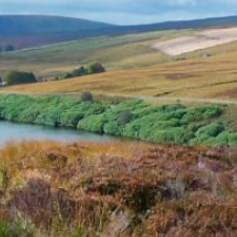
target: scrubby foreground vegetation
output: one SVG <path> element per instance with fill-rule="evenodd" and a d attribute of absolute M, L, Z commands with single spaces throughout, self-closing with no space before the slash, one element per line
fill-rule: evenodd
<path fill-rule="evenodd" d="M 152 142 L 182 144 L 200 144 L 219 145 L 224 144 L 233 145 L 237 144 L 237 134 L 236 130 L 232 128 L 236 121 L 227 121 L 228 115 L 229 106 L 213 105 L 185 106 L 181 104 L 169 105 L 150 105 L 141 100 L 130 100 L 121 102 L 94 100 L 92 94 L 88 93 L 83 93 L 81 97 L 57 96 L 39 96 L 15 95 L 0 95 L 0 118 L 6 120 L 18 122 L 37 124 L 41 124 L 58 127 L 70 127 L 74 128 L 102 134 L 108 134 L 125 137 Z"/>
<path fill-rule="evenodd" d="M 62 236 L 75 237 L 93 237 L 97 236 L 106 237 L 127 237 L 170 236 L 174 237 L 193 236 L 205 237 L 210 236 L 236 236 L 237 209 L 237 162 L 237 149 L 228 147 L 211 148 L 197 147 L 182 147 L 170 145 L 151 145 L 139 143 L 82 143 L 62 144 L 50 142 L 38 142 L 28 141 L 20 143 L 9 142 L 0 150 L 0 237 L 7 237 L 32 237 L 58 237 Z"/>

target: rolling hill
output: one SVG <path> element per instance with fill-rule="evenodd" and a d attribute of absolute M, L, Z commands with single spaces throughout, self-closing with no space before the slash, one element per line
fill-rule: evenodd
<path fill-rule="evenodd" d="M 79 31 L 92 30 L 90 31 L 96 30 L 100 30 L 105 28 L 109 28 L 113 25 L 97 22 L 86 20 L 74 18 L 65 17 L 51 16 L 29 15 L 19 15 L 5 16 L 1 15 L 0 18 L 0 27 L 1 25 L 0 35 L 5 37 L 14 36 L 38 35 L 47 34 L 55 34 L 74 32 Z"/>
<path fill-rule="evenodd" d="M 235 89 L 237 84 L 236 75 L 237 52 L 236 48 L 237 42 L 220 45 L 206 49 L 202 49 L 177 56 L 170 56 L 158 51 L 152 47 L 155 42 L 159 42 L 177 38 L 186 35 L 195 34 L 196 30 L 172 30 L 168 31 L 162 31 L 113 37 L 99 37 L 88 40 L 83 40 L 31 49 L 21 50 L 1 55 L 1 59 L 0 72 L 3 77 L 6 71 L 12 68 L 35 72 L 39 78 L 50 80 L 55 78 L 82 65 L 88 65 L 93 62 L 97 61 L 102 62 L 105 66 L 108 72 L 103 74 L 86 76 L 67 80 L 47 82 L 39 84 L 23 85 L 3 88 L 3 90 L 26 93 L 77 93 L 81 91 L 90 91 L 96 94 L 139 97 L 158 102 L 173 102 L 177 100 L 188 102 L 213 102 L 218 103 L 222 100 L 230 100 L 236 103 L 237 94 Z"/>
<path fill-rule="evenodd" d="M 109 24 L 74 18 L 53 16 L 26 15 L 7 15 L 5 16 L 0 16 L 0 45 L 5 45 L 9 44 L 13 45 L 17 49 L 33 46 L 43 45 L 47 44 L 68 41 L 88 37 L 94 36 L 102 34 L 104 30 L 112 28 L 113 26 Z"/>
<path fill-rule="evenodd" d="M 218 18 L 213 18 L 194 20 L 167 22 L 153 24 L 129 26 L 119 26 L 98 22 L 74 18 L 55 16 L 25 15 L 2 15 L 0 18 L 0 47 L 9 44 L 13 45 L 17 49 L 43 45 L 81 39 L 91 37 L 109 35 L 111 36 L 135 33 L 161 30 L 182 29 L 198 28 L 222 26 L 231 26 L 237 24 L 237 16 L 224 17 Z"/>
<path fill-rule="evenodd" d="M 154 45 L 160 42 L 165 42 L 182 37 L 192 37 L 201 32 L 211 33 L 215 27 L 209 27 L 209 29 L 204 31 L 199 29 L 185 29 L 145 32 L 114 36 L 104 36 L 96 37 L 40 47 L 31 48 L 8 53 L 2 53 L 0 56 L 1 62 L 0 69 L 0 73 L 3 78 L 6 71 L 13 69 L 18 70 L 33 71 L 42 81 L 60 79 L 62 75 L 77 68 L 82 65 L 89 65 L 95 62 L 101 62 L 105 67 L 108 72 L 100 75 L 92 75 L 70 80 L 48 82 L 39 84 L 10 87 L 3 88 L 3 90 L 32 93 L 77 93 L 84 90 L 88 90 L 95 94 L 116 95 L 129 95 L 135 97 L 141 97 L 158 102 L 165 100 L 170 101 L 180 100 L 189 102 L 198 101 L 203 102 L 202 100 L 214 102 L 225 99 L 230 100 L 235 102 L 236 97 L 236 59 L 237 52 L 236 47 L 237 43 L 233 41 L 207 48 L 200 49 L 193 52 L 189 52 L 176 56 L 171 56 L 155 49 Z M 228 31 L 236 33 L 236 27 L 229 28 Z M 225 30 L 219 19 L 218 28 Z M 227 22 L 227 18 L 222 18 L 223 21 Z M 231 18 L 233 23 L 235 18 Z"/>

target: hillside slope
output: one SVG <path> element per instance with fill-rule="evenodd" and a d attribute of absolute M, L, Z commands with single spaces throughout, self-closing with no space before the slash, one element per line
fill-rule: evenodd
<path fill-rule="evenodd" d="M 87 89 L 93 93 L 103 94 L 139 96 L 151 96 L 158 100 L 163 97 L 182 98 L 206 98 L 231 99 L 236 100 L 237 95 L 236 88 L 237 83 L 236 76 L 237 51 L 236 42 L 224 46 L 220 46 L 207 50 L 213 56 L 207 57 L 203 56 L 207 51 L 195 52 L 184 56 L 183 60 L 178 59 L 173 61 L 166 62 L 148 67 L 138 68 L 126 70 L 117 70 L 111 71 L 97 75 L 91 75 L 82 77 L 74 78 L 70 80 L 54 81 L 41 83 L 39 88 L 39 84 L 24 85 L 2 88 L 5 90 L 21 92 L 44 93 L 76 93 Z M 144 58 L 149 60 L 149 55 Z M 157 54 L 157 63 L 159 59 Z"/>
<path fill-rule="evenodd" d="M 33 35 L 61 33 L 90 30 L 95 30 L 107 28 L 113 26 L 108 24 L 81 19 L 64 17 L 54 16 L 48 16 L 28 15 L 22 16 L 24 15 L 14 15 L 12 16 L 0 16 L 0 25 L 1 27 L 0 32 L 0 36 L 16 36 Z"/>
<path fill-rule="evenodd" d="M 11 16 L 5 15 L 7 16 L 0 16 L 0 45 L 4 46 L 9 44 L 14 45 L 15 49 L 25 48 L 29 47 L 34 46 L 44 45 L 53 43 L 62 42 L 89 37 L 105 34 L 110 29 L 114 27 L 109 24 L 86 20 L 74 18 L 54 16 L 25 15 L 15 15 Z"/>
<path fill-rule="evenodd" d="M 0 46 L 4 45 L 11 44 L 17 49 L 25 48 L 33 46 L 45 45 L 53 43 L 62 42 L 81 39 L 91 37 L 106 35 L 120 35 L 133 33 L 177 29 L 191 29 L 198 28 L 232 26 L 237 24 L 237 16 L 192 20 L 168 22 L 157 23 L 153 24 L 129 26 L 119 26 L 98 22 L 74 18 L 54 16 L 24 15 L 2 15 L 0 18 Z"/>
<path fill-rule="evenodd" d="M 27 15 L 0 15 L 0 36 L 8 37 L 9 36 L 19 36 L 48 34 L 63 33 L 75 32 L 80 31 L 87 31 L 102 30 L 103 34 L 103 30 L 107 29 L 106 33 L 110 32 L 113 33 L 119 33 L 138 32 L 158 30 L 178 29 L 197 28 L 209 27 L 218 26 L 229 26 L 237 24 L 237 16 L 226 17 L 212 18 L 192 20 L 178 21 L 174 21 L 158 23 L 141 25 L 127 26 L 117 26 L 110 24 L 87 20 L 83 19 L 66 17 L 56 16 Z"/>

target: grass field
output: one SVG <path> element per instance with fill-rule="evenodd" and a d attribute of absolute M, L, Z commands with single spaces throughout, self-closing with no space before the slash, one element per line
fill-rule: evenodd
<path fill-rule="evenodd" d="M 152 66 L 140 68 L 121 70 L 114 70 L 106 73 L 87 76 L 61 81 L 56 81 L 20 86 L 7 87 L 3 90 L 11 91 L 40 93 L 61 93 L 67 92 L 69 93 L 89 90 L 93 93 L 119 95 L 121 94 L 139 96 L 141 95 L 157 97 L 165 95 L 169 97 L 194 98 L 212 98 L 235 99 L 237 95 L 235 88 L 237 85 L 236 69 L 237 61 L 237 50 L 232 50 L 236 48 L 237 43 L 233 43 L 229 45 L 220 47 L 219 51 L 215 48 L 207 51 L 213 56 L 209 57 L 200 57 L 205 52 L 196 52 L 191 55 L 184 56 L 186 59 L 163 63 Z M 149 59 L 148 54 L 145 58 Z"/>
<path fill-rule="evenodd" d="M 237 44 L 236 42 L 193 52 L 174 57 L 170 57 L 158 52 L 151 47 L 155 42 L 162 41 L 184 35 L 193 35 L 193 30 L 183 30 L 181 31 L 174 31 L 156 32 L 113 37 L 103 37 L 62 44 L 35 49 L 30 49 L 18 51 L 2 55 L 2 61 L 0 69 L 3 72 L 10 68 L 14 68 L 28 70 L 35 71 L 40 77 L 53 77 L 63 72 L 71 70 L 79 65 L 99 61 L 103 63 L 108 70 L 106 73 L 87 76 L 61 81 L 57 81 L 20 86 L 6 87 L 1 90 L 19 92 L 46 93 L 75 93 L 88 90 L 95 94 L 112 95 L 146 96 L 159 99 L 163 96 L 180 99 L 185 98 L 203 98 L 208 99 L 212 98 L 234 100 L 237 96 L 237 71 L 236 67 L 237 63 Z"/>
<path fill-rule="evenodd" d="M 170 58 L 159 53 L 151 47 L 156 41 L 162 41 L 183 35 L 188 35 L 192 34 L 192 30 L 183 30 L 179 31 L 172 30 L 168 31 L 163 31 L 147 33 L 124 35 L 125 36 L 109 37 L 110 36 L 92 38 L 84 40 L 75 41 L 36 48 L 21 50 L 9 53 L 4 53 L 0 55 L 1 62 L 0 69 L 0 73 L 4 74 L 4 72 L 10 69 L 15 68 L 33 71 L 40 76 L 48 77 L 56 76 L 59 72 L 70 70 L 83 64 L 87 64 L 98 61 L 104 64 L 108 70 L 146 66 L 169 60 Z"/>

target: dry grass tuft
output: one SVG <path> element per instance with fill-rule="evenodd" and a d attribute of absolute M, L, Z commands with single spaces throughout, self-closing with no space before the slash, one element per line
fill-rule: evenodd
<path fill-rule="evenodd" d="M 184 147 L 169 145 L 154 145 L 141 143 L 125 142 L 99 143 L 67 143 L 25 141 L 20 143 L 14 142 L 7 143 L 0 153 L 1 161 L 1 180 L 0 217 L 13 225 L 20 222 L 19 232 L 23 227 L 34 237 L 36 232 L 49 237 L 66 235 L 71 236 L 114 236 L 178 236 L 235 236 L 237 217 L 236 213 L 237 203 L 237 182 L 236 163 L 237 149 L 228 147 L 211 148 L 199 147 Z"/>

